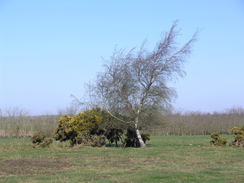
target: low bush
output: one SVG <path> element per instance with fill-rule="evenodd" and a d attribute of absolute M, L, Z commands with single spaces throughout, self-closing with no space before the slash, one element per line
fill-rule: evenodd
<path fill-rule="evenodd" d="M 41 148 L 47 147 L 51 146 L 49 145 L 53 143 L 53 139 L 49 138 L 45 138 L 43 142 L 36 146 L 39 147 L 43 147 Z"/>
<path fill-rule="evenodd" d="M 105 145 L 106 144 L 106 140 L 105 136 L 92 135 L 91 137 L 92 141 L 92 142 L 91 146 L 96 147 L 101 147 Z"/>
<path fill-rule="evenodd" d="M 235 127 L 230 130 L 233 135 L 234 133 L 234 140 L 231 145 L 239 147 L 244 147 L 244 126 L 240 126 L 242 127 Z"/>
<path fill-rule="evenodd" d="M 33 135 L 32 139 L 32 143 L 34 148 L 36 147 L 40 147 L 45 148 L 43 147 L 47 147 L 54 141 L 50 138 L 47 138 L 44 134 L 40 133 L 37 133 Z"/>
<path fill-rule="evenodd" d="M 91 110 L 87 110 L 78 114 L 77 115 L 72 117 L 68 116 L 63 116 L 60 118 L 58 127 L 55 133 L 54 137 L 56 140 L 63 141 L 70 140 L 70 141 L 72 145 L 77 144 L 79 144 L 80 138 L 82 138 L 84 142 L 85 137 L 93 134 L 96 135 L 96 133 L 102 133 L 102 131 L 97 131 L 98 127 L 98 125 L 102 122 L 103 118 L 103 112 L 100 108 L 95 108 Z"/>
<path fill-rule="evenodd" d="M 81 134 L 77 136 L 75 140 L 75 144 L 81 144 L 86 146 L 101 147 L 105 145 L 106 143 L 106 139 L 105 137 L 101 135 L 102 136 L 94 135 L 83 135 Z"/>
<path fill-rule="evenodd" d="M 39 144 L 43 142 L 46 137 L 45 135 L 39 132 L 39 133 L 34 134 L 32 137 L 32 143 L 35 144 Z"/>
<path fill-rule="evenodd" d="M 220 136 L 219 132 L 213 132 L 211 135 L 212 140 L 210 142 L 211 145 L 220 146 L 225 146 L 227 144 L 227 140 L 224 138 Z"/>
<path fill-rule="evenodd" d="M 145 143 L 150 140 L 150 134 L 141 134 L 141 136 L 144 142 Z"/>
<path fill-rule="evenodd" d="M 69 140 L 75 137 L 75 134 L 70 130 L 71 126 L 69 123 L 69 122 L 71 119 L 71 117 L 66 115 L 65 116 L 61 116 L 58 122 L 58 127 L 54 135 L 54 139 L 57 140 L 62 141 L 60 142 L 64 141 Z"/>
<path fill-rule="evenodd" d="M 133 128 L 128 128 L 127 130 L 126 137 L 124 142 L 124 146 L 127 147 L 140 147 L 139 139 L 137 137 L 136 130 Z M 148 134 L 141 134 L 142 140 L 143 138 L 144 143 L 146 143 L 146 141 L 150 140 L 150 135 Z"/>
<path fill-rule="evenodd" d="M 116 147 L 118 146 L 118 142 L 121 141 L 122 141 L 123 131 L 122 129 L 114 128 L 110 128 L 106 130 L 105 135 L 109 142 L 109 143 L 113 144 L 111 143 L 115 143 Z"/>

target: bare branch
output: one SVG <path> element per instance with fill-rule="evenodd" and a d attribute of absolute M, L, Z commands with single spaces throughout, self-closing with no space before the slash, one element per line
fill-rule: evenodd
<path fill-rule="evenodd" d="M 183 63 L 186 61 L 186 57 L 191 53 L 192 44 L 196 39 L 196 32 L 192 37 L 192 38 L 181 47 L 177 46 L 176 40 L 179 35 L 179 31 L 177 29 L 177 22 L 174 22 L 169 31 L 164 36 L 155 46 L 152 52 L 147 50 L 144 48 L 145 43 L 144 41 L 137 53 L 135 47 L 127 52 L 124 50 L 115 50 L 111 58 L 111 62 L 105 66 L 105 71 L 99 74 L 94 88 L 95 95 L 100 97 L 102 102 L 102 107 L 107 109 L 111 115 L 117 119 L 113 114 L 114 112 L 134 118 L 134 123 L 137 129 L 140 112 L 144 110 L 146 107 L 151 106 L 159 107 L 168 104 L 175 95 L 175 91 L 171 88 L 167 87 L 167 81 L 170 79 L 176 78 L 183 75 L 184 72 L 182 68 Z"/>

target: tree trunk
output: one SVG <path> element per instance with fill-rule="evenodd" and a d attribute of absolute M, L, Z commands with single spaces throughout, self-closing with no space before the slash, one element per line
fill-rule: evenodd
<path fill-rule="evenodd" d="M 140 146 L 142 148 L 144 148 L 146 146 L 142 138 L 139 130 L 138 127 L 139 116 L 138 115 L 135 119 L 135 128 L 138 140 L 139 140 Z"/>

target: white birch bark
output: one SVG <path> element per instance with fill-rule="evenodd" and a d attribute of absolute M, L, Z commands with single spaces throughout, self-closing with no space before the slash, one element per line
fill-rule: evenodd
<path fill-rule="evenodd" d="M 141 149 L 142 148 L 144 148 L 146 146 L 141 136 L 140 132 L 138 128 L 138 123 L 139 119 L 138 115 L 135 120 L 135 126 L 137 137 L 139 141 Z"/>

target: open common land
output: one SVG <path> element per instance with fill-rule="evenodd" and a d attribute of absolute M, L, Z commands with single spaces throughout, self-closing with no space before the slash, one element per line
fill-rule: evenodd
<path fill-rule="evenodd" d="M 41 182 L 56 183 L 75 183 L 77 182 L 94 183 L 157 183 L 161 182 L 168 183 L 244 183 L 244 148 L 237 148 L 228 146 L 224 147 L 214 147 L 209 145 L 210 137 L 206 136 L 154 136 L 148 144 L 146 148 L 129 148 L 103 147 L 99 148 L 93 147 L 75 147 L 71 148 L 68 143 L 54 143 L 48 148 L 32 148 L 31 139 L 27 137 L 19 138 L 0 138 L 0 182 L 13 183 L 36 183 Z M 232 136 L 228 135 L 226 138 L 231 141 Z"/>

